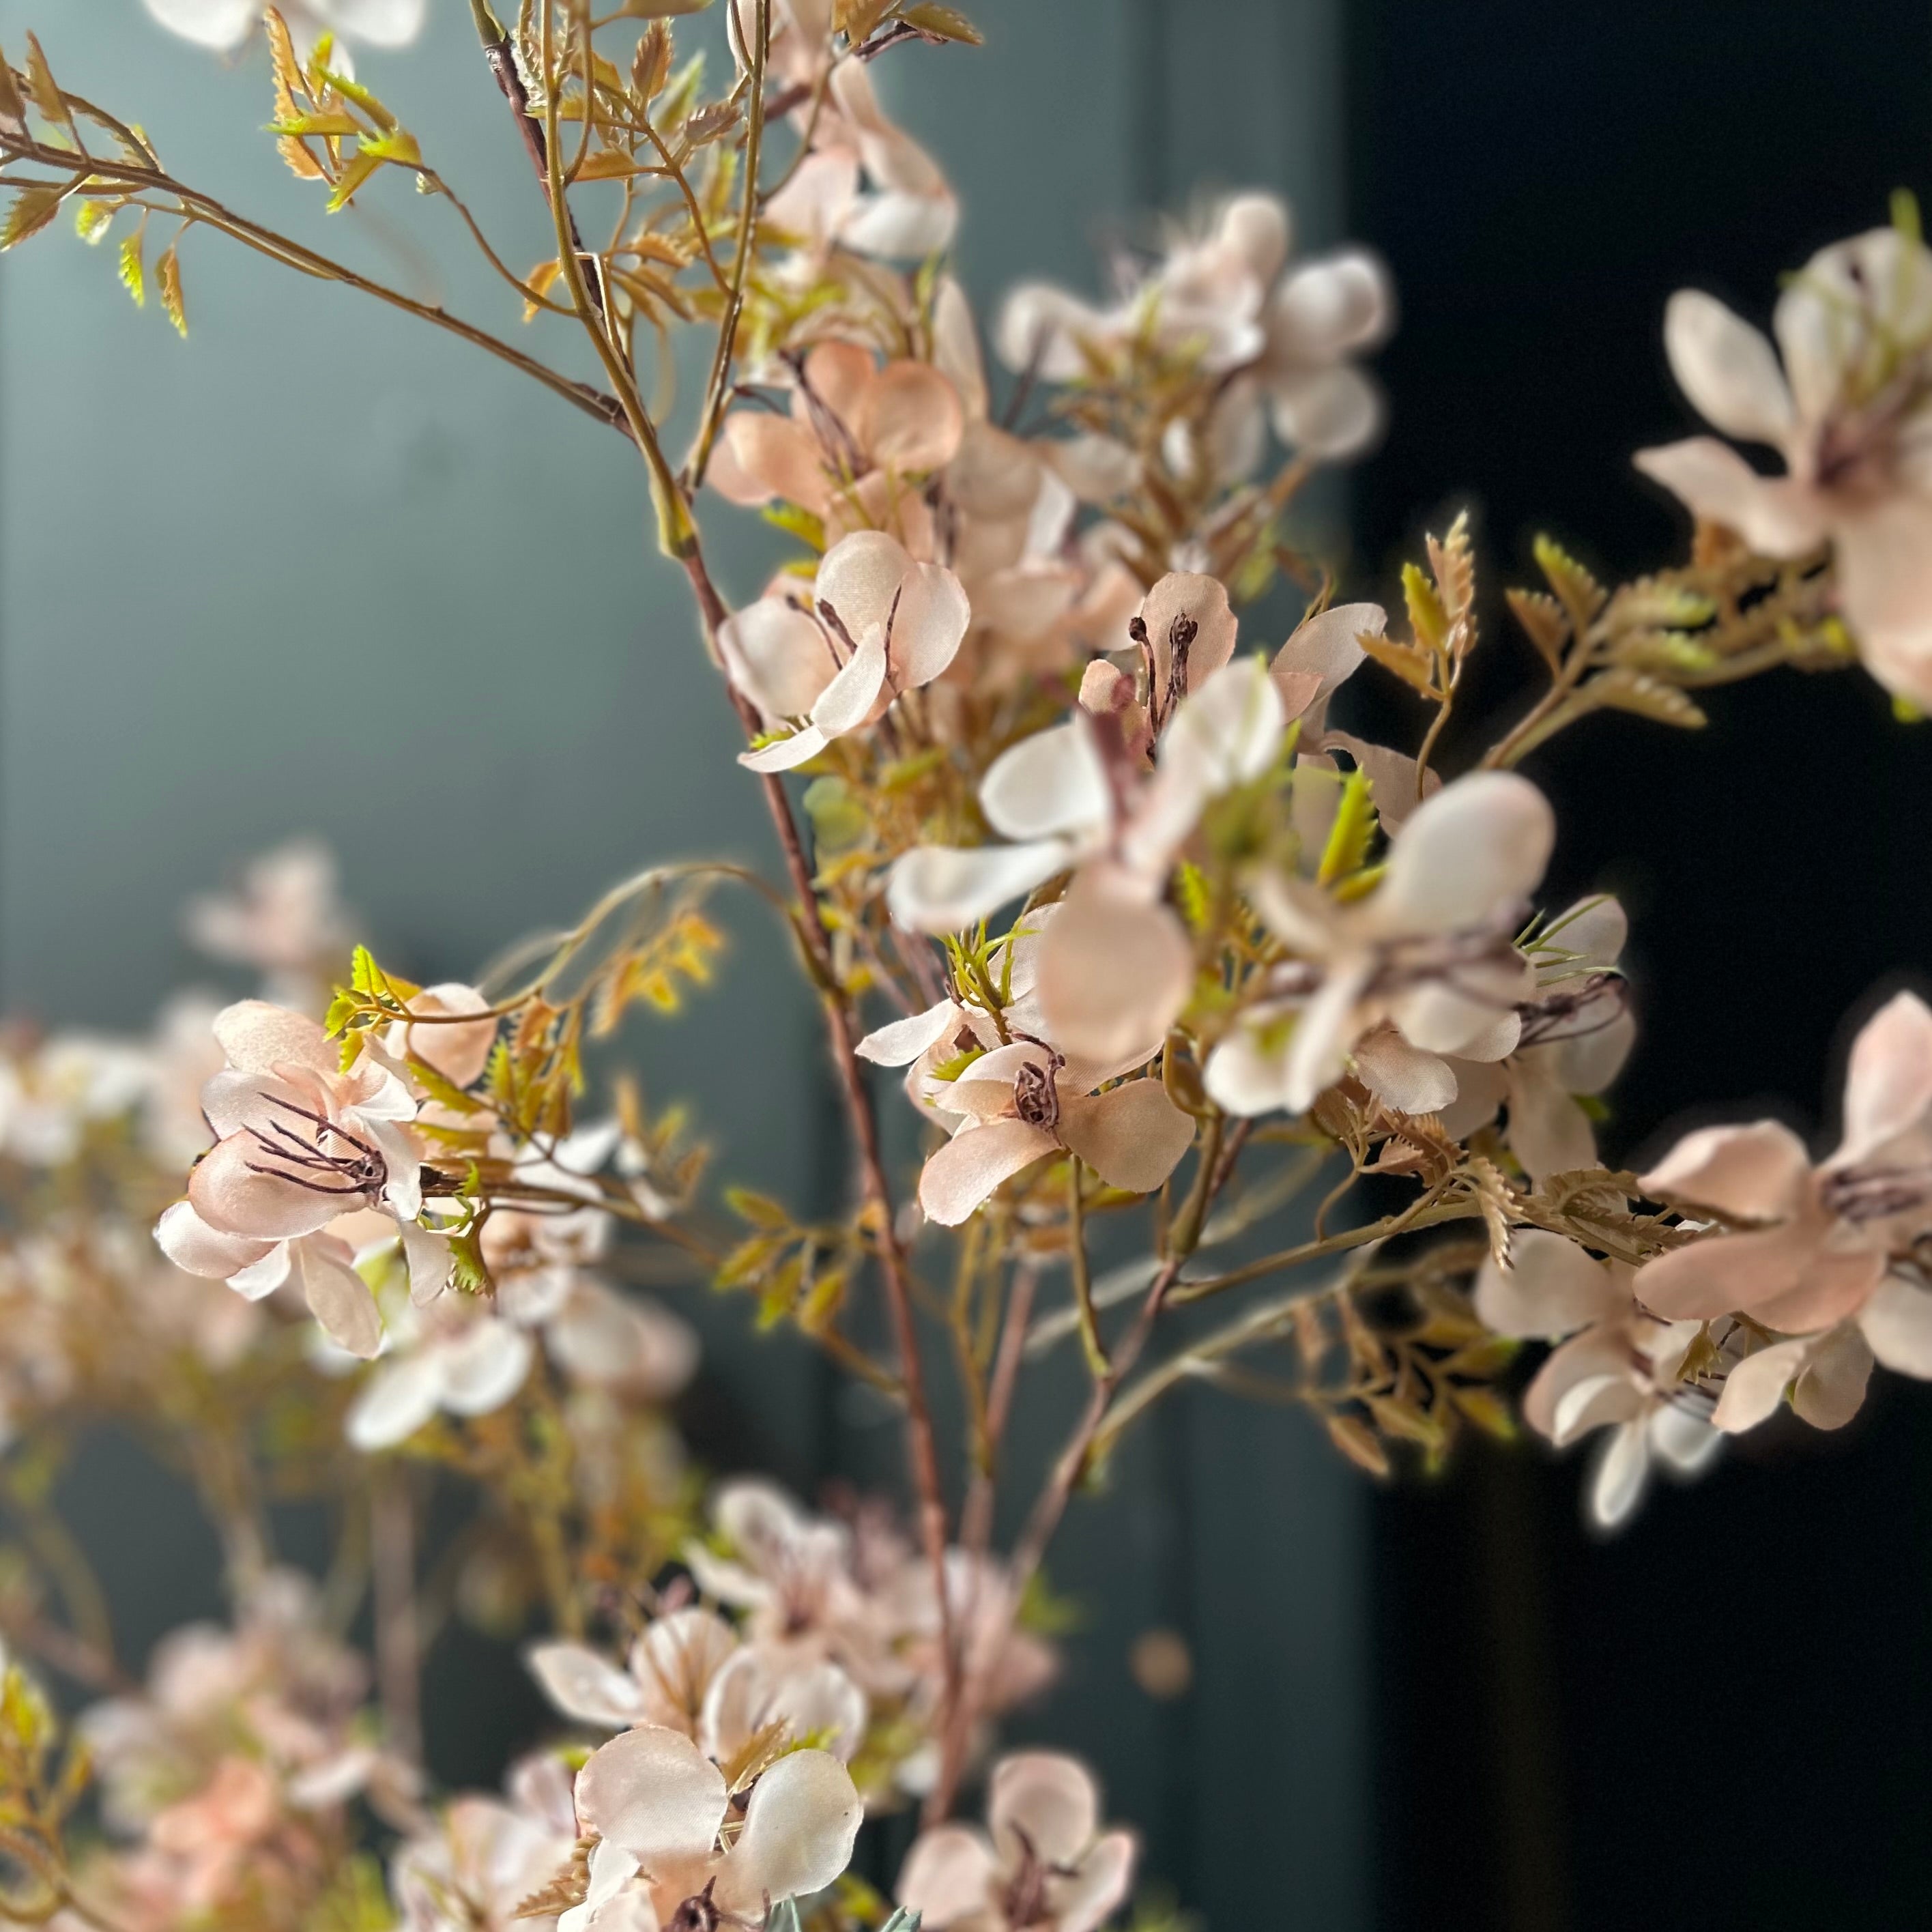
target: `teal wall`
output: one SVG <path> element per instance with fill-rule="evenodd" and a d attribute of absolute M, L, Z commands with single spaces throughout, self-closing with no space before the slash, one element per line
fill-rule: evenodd
<path fill-rule="evenodd" d="M 136 1026 L 194 964 L 176 936 L 178 905 L 243 856 L 301 830 L 329 838 L 380 950 L 424 974 L 461 973 L 532 925 L 568 918 L 618 873 L 674 854 L 768 855 L 758 800 L 733 766 L 734 725 L 695 643 L 680 578 L 649 552 L 640 476 L 623 444 L 477 352 L 338 290 L 305 284 L 204 233 L 184 248 L 190 341 L 120 294 L 110 256 L 50 232 L 0 268 L 0 1002 L 60 1022 Z M 1192 1402 L 1179 1406 L 1125 1459 L 1115 1493 L 1076 1513 L 1054 1572 L 1092 1615 L 1060 1697 L 1035 1726 L 1095 1756 L 1120 1812 L 1147 1829 L 1150 1864 L 1221 1928 L 1293 1926 L 1347 1932 L 1369 1920 L 1365 1511 L 1360 1488 L 1294 1418 Z M 1022 274 L 1089 278 L 1093 250 L 1136 207 L 1250 181 L 1288 189 L 1316 243 L 1339 233 L 1338 0 L 972 0 L 986 50 L 896 53 L 878 70 L 883 92 L 943 159 L 965 198 L 962 271 L 982 301 Z M 0 0 L 0 39 L 15 54 L 33 24 L 67 84 L 142 119 L 176 170 L 410 288 L 513 328 L 446 208 L 393 191 L 325 226 L 314 195 L 280 172 L 258 130 L 270 110 L 260 58 L 229 69 L 152 28 L 134 0 Z M 722 996 L 638 1041 L 654 1093 L 699 1093 L 733 1171 L 802 1201 L 838 1186 L 840 1156 L 807 1010 L 766 927 L 747 915 Z M 545 254 L 545 216 L 454 0 L 439 0 L 422 44 L 364 64 L 518 262 Z M 784 1343 L 752 1343 L 704 1307 L 716 1374 L 750 1442 L 794 1478 L 884 1466 L 880 1424 Z M 208 1554 L 130 1510 L 125 1467 L 110 1464 L 74 1502 L 92 1539 L 155 1618 L 199 1606 Z M 1186 1632 L 1198 1664 L 1192 1696 L 1156 1707 L 1130 1686 L 1126 1646 L 1156 1622 Z M 758 542 L 713 517 L 724 573 L 742 591 L 757 581 Z"/>

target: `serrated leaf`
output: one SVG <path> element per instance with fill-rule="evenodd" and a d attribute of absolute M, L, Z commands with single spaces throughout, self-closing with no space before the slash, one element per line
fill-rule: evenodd
<path fill-rule="evenodd" d="M 105 203 L 87 199 L 77 204 L 75 218 L 76 231 L 80 238 L 90 245 L 97 245 L 106 238 L 116 212 Z"/>
<path fill-rule="evenodd" d="M 163 308 L 178 334 L 185 338 L 188 333 L 176 243 L 171 242 L 155 263 L 156 285 Z"/>
<path fill-rule="evenodd" d="M 851 44 L 856 46 L 869 38 L 892 10 L 897 0 L 839 0 L 834 13 L 834 30 L 844 32 Z"/>
<path fill-rule="evenodd" d="M 589 154 L 574 177 L 578 181 L 623 178 L 640 172 L 643 164 L 617 148 L 599 148 Z"/>
<path fill-rule="evenodd" d="M 344 74 L 325 68 L 320 76 L 324 83 L 360 107 L 385 130 L 394 131 L 400 128 L 398 118 L 370 89 Z M 319 44 L 317 52 L 319 58 L 321 50 Z"/>
<path fill-rule="evenodd" d="M 377 139 L 363 138 L 359 152 L 390 164 L 409 167 L 421 166 L 422 152 L 416 137 L 406 130 L 398 126 Z"/>
<path fill-rule="evenodd" d="M 692 113 L 682 129 L 682 138 L 693 147 L 700 146 L 719 138 L 736 124 L 740 114 L 737 103 L 728 99 L 709 104 Z"/>
<path fill-rule="evenodd" d="M 1705 712 L 1686 693 L 1634 668 L 1617 665 L 1598 675 L 1582 687 L 1580 697 L 1595 705 L 1633 712 L 1678 728 L 1699 729 L 1708 722 Z"/>
<path fill-rule="evenodd" d="M 1511 587 L 1504 592 L 1510 611 L 1552 673 L 1559 668 L 1562 650 L 1571 634 L 1569 620 L 1556 597 L 1546 592 Z"/>
<path fill-rule="evenodd" d="M 1359 634 L 1357 640 L 1366 655 L 1422 694 L 1432 698 L 1437 694 L 1435 679 L 1435 660 L 1400 640 L 1365 632 Z"/>
<path fill-rule="evenodd" d="M 306 112 L 297 110 L 271 123 L 267 131 L 283 136 L 356 137 L 365 133 L 362 124 L 346 112 L 336 110 Z"/>
<path fill-rule="evenodd" d="M 1608 593 L 1586 568 L 1568 555 L 1552 538 L 1540 534 L 1533 540 L 1533 555 L 1556 595 L 1568 611 L 1580 632 L 1602 608 Z"/>
<path fill-rule="evenodd" d="M 661 92 L 669 76 L 673 55 L 673 32 L 666 21 L 658 20 L 640 38 L 632 63 L 631 84 L 637 100 L 647 105 Z"/>
<path fill-rule="evenodd" d="M 26 132 L 26 103 L 21 94 L 11 66 L 3 50 L 0 48 L 0 127 L 13 134 L 22 134 Z"/>
<path fill-rule="evenodd" d="M 950 6 L 938 4 L 938 0 L 917 0 L 916 4 L 903 8 L 898 17 L 923 33 L 957 43 L 975 46 L 983 45 L 983 35 L 961 14 Z"/>
<path fill-rule="evenodd" d="M 27 36 L 28 62 L 26 74 L 28 91 L 36 108 L 49 122 L 64 126 L 73 133 L 73 123 L 37 37 L 30 32 Z"/>
<path fill-rule="evenodd" d="M 1368 776 L 1359 769 L 1348 774 L 1317 873 L 1318 883 L 1326 886 L 1358 871 L 1364 862 L 1377 823 Z"/>
<path fill-rule="evenodd" d="M 12 248 L 40 232 L 53 220 L 67 194 L 67 188 L 61 185 L 39 185 L 19 189 L 4 223 L 0 224 L 0 252 Z"/>
<path fill-rule="evenodd" d="M 1417 640 L 1430 650 L 1439 652 L 1446 646 L 1450 626 L 1449 614 L 1429 576 L 1420 566 L 1411 562 L 1402 566 L 1401 580 L 1412 634 Z"/>
<path fill-rule="evenodd" d="M 1444 606 L 1453 621 L 1460 621 L 1470 615 L 1474 604 L 1475 588 L 1474 563 L 1468 532 L 1468 512 L 1459 512 L 1446 538 L 1438 540 L 1432 534 L 1426 537 L 1426 549 L 1431 572 Z"/>
<path fill-rule="evenodd" d="M 1391 1473 L 1388 1454 L 1372 1430 L 1354 1418 L 1332 1414 L 1326 1418 L 1328 1434 L 1334 1444 L 1351 1462 L 1377 1478 L 1385 1478 Z"/>

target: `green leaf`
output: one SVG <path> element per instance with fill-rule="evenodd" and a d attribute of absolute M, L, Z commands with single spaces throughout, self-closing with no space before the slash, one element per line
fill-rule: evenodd
<path fill-rule="evenodd" d="M 83 200 L 76 206 L 75 218 L 76 231 L 80 238 L 90 245 L 97 245 L 105 238 L 116 212 L 105 203 L 94 200 Z"/>
<path fill-rule="evenodd" d="M 382 158 L 369 152 L 365 147 L 349 158 L 326 205 L 327 213 L 338 212 L 350 205 L 354 196 L 383 165 Z"/>
<path fill-rule="evenodd" d="M 1377 821 L 1367 776 L 1360 770 L 1351 772 L 1346 780 L 1317 874 L 1318 884 L 1329 885 L 1358 871 L 1364 862 Z"/>
<path fill-rule="evenodd" d="M 1450 626 L 1449 616 L 1436 589 L 1421 567 L 1412 562 L 1403 565 L 1402 583 L 1412 632 L 1417 640 L 1432 651 L 1439 652 L 1445 647 Z"/>
<path fill-rule="evenodd" d="M 1602 608 L 1608 594 L 1590 572 L 1547 536 L 1540 534 L 1533 540 L 1533 555 L 1554 592 L 1564 607 L 1580 634 Z"/>
<path fill-rule="evenodd" d="M 793 1226 L 792 1217 L 782 1204 L 769 1196 L 749 1188 L 734 1186 L 724 1190 L 724 1200 L 734 1214 L 758 1227 L 770 1231 L 788 1231 Z"/>

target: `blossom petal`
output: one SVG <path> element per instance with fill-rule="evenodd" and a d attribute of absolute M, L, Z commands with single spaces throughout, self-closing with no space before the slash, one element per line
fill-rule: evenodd
<path fill-rule="evenodd" d="M 311 1233 L 327 1226 L 350 1204 L 344 1196 L 309 1186 L 278 1172 L 262 1172 L 267 1157 L 258 1142 L 245 1133 L 231 1136 L 218 1142 L 194 1168 L 189 1178 L 188 1198 L 200 1220 L 216 1230 L 267 1243 Z"/>
<path fill-rule="evenodd" d="M 444 1346 L 444 1405 L 454 1414 L 474 1416 L 492 1412 L 511 1399 L 525 1382 L 532 1359 L 533 1344 L 528 1333 L 498 1318 L 487 1316 L 473 1321 L 460 1339 Z"/>
<path fill-rule="evenodd" d="M 938 1225 L 952 1226 L 964 1222 L 1006 1180 L 1058 1147 L 1052 1134 L 1015 1118 L 970 1126 L 930 1156 L 921 1174 L 919 1192 L 921 1204 L 928 1218 Z"/>
<path fill-rule="evenodd" d="M 1192 685 L 1192 694 L 1180 705 L 1161 740 L 1161 773 L 1178 773 L 1204 798 L 1215 796 L 1266 773 L 1280 752 L 1285 720 L 1280 690 L 1258 658 L 1230 664 Z"/>
<path fill-rule="evenodd" d="M 1726 1435 L 1744 1432 L 1768 1420 L 1781 1404 L 1786 1389 L 1802 1366 L 1812 1343 L 1807 1338 L 1798 1338 L 1762 1348 L 1730 1370 L 1712 1418 L 1714 1427 Z"/>
<path fill-rule="evenodd" d="M 1316 994 L 1301 1009 L 1288 1045 L 1286 1088 L 1286 1104 L 1294 1111 L 1305 1110 L 1322 1092 L 1342 1077 L 1360 1034 L 1358 1007 L 1361 993 L 1374 972 L 1373 962 L 1361 958 L 1328 974 Z"/>
<path fill-rule="evenodd" d="M 1544 1229 L 1520 1230 L 1514 1238 L 1513 1265 L 1504 1270 L 1492 1258 L 1484 1262 L 1473 1295 L 1476 1313 L 1486 1326 L 1500 1336 L 1554 1340 L 1629 1310 L 1632 1298 L 1627 1282 L 1571 1240 Z"/>
<path fill-rule="evenodd" d="M 951 570 L 933 563 L 915 563 L 906 572 L 898 595 L 896 611 L 890 614 L 889 655 L 894 688 L 902 691 L 924 686 L 943 674 L 952 662 L 971 622 L 972 611 L 960 580 Z"/>
<path fill-rule="evenodd" d="M 767 596 L 752 603 L 728 620 L 720 629 L 718 643 L 733 683 L 754 703 L 768 722 L 806 716 L 837 672 L 838 661 L 824 631 L 810 614 L 784 598 Z"/>
<path fill-rule="evenodd" d="M 1924 1123 L 1932 1110 L 1932 1011 L 1918 996 L 1909 992 L 1898 994 L 1861 1028 L 1851 1050 L 1845 1090 L 1843 1141 L 1831 1164 L 1835 1168 L 1850 1166 L 1876 1155 L 1888 1142 Z"/>
<path fill-rule="evenodd" d="M 682 1733 L 660 1726 L 642 1725 L 618 1736 L 592 1754 L 577 1778 L 574 1801 L 584 1826 L 635 1857 L 646 1869 L 710 1856 L 726 1812 L 728 1794 L 722 1773 Z"/>
<path fill-rule="evenodd" d="M 1358 669 L 1366 655 L 1357 639 L 1364 632 L 1379 637 L 1386 631 L 1387 614 L 1380 605 L 1365 602 L 1333 606 L 1312 617 L 1304 620 L 1274 658 L 1270 674 L 1285 677 L 1312 672 L 1320 680 L 1313 698 L 1293 714 L 1303 716 L 1306 730 L 1319 732 L 1324 723 L 1328 705 L 1336 689 Z"/>
<path fill-rule="evenodd" d="M 1195 980 L 1192 948 L 1177 916 L 1166 905 L 1138 898 L 1115 887 L 1103 868 L 1079 873 L 1040 948 L 1039 996 L 1051 1036 L 1067 1054 L 1105 1064 L 1138 1064 L 1152 1056 L 1186 1003 Z"/>
<path fill-rule="evenodd" d="M 854 532 L 832 546 L 820 562 L 813 589 L 814 603 L 828 604 L 854 640 L 875 626 L 883 632 L 913 562 L 905 548 L 896 538 L 881 530 L 865 530 Z"/>
<path fill-rule="evenodd" d="M 987 1816 L 992 1838 L 1004 1864 L 1015 1869 L 1028 1852 L 1045 1866 L 1074 1865 L 1092 1844 L 1099 1828 L 1099 1793 L 1094 1780 L 1084 1765 L 1069 1755 L 1030 1750 L 1009 1755 L 996 1765 L 989 1781 Z"/>
<path fill-rule="evenodd" d="M 883 1065 L 896 1066 L 908 1065 L 943 1037 L 962 1018 L 961 1009 L 951 1000 L 945 1000 L 922 1012 L 887 1024 L 869 1034 L 860 1041 L 854 1050 L 860 1058 Z"/>
<path fill-rule="evenodd" d="M 279 1244 L 235 1234 L 212 1227 L 200 1216 L 188 1199 L 175 1202 L 162 1214 L 154 1230 L 155 1241 L 171 1262 L 188 1274 L 210 1279 L 226 1280 L 259 1263 L 277 1251 Z"/>
<path fill-rule="evenodd" d="M 636 1723 L 644 1714 L 644 1696 L 638 1682 L 628 1672 L 618 1670 L 595 1651 L 580 1643 L 560 1640 L 536 1643 L 524 1653 L 526 1663 L 551 1703 L 564 1715 L 580 1721 L 621 1729 Z"/>
<path fill-rule="evenodd" d="M 1781 446 L 1796 422 L 1794 404 L 1775 351 L 1767 338 L 1718 300 L 1700 291 L 1686 290 L 1674 293 L 1666 306 L 1664 344 L 1673 374 L 1689 400 L 1707 422 L 1727 436 L 1742 440 Z"/>
<path fill-rule="evenodd" d="M 1766 1220 L 1785 1217 L 1796 1212 L 1810 1178 L 1810 1161 L 1804 1145 L 1791 1130 L 1778 1122 L 1765 1120 L 1742 1126 L 1722 1126 L 1696 1130 L 1682 1138 L 1660 1162 L 1640 1178 L 1646 1193 L 1656 1198 L 1678 1201 L 1715 1211 L 1728 1220 Z"/>
<path fill-rule="evenodd" d="M 1368 376 L 1350 364 L 1339 364 L 1282 379 L 1272 386 L 1272 419 L 1277 437 L 1306 456 L 1339 460 L 1362 454 L 1376 441 L 1383 427 L 1384 409 L 1380 392 Z"/>
<path fill-rule="evenodd" d="M 941 469 L 958 450 L 964 420 L 958 394 L 945 376 L 928 363 L 902 358 L 885 364 L 865 387 L 853 427 L 866 453 L 878 466 L 922 474 Z"/>
<path fill-rule="evenodd" d="M 213 1022 L 214 1034 L 234 1070 L 246 1073 L 269 1076 L 285 1064 L 298 1066 L 334 1078 L 340 1070 L 340 1049 L 328 1040 L 320 1024 L 306 1016 L 258 999 L 233 1003 L 217 1014 Z"/>
<path fill-rule="evenodd" d="M 1198 572 L 1169 572 L 1151 586 L 1139 613 L 1147 629 L 1157 704 L 1167 703 L 1173 676 L 1173 658 L 1180 638 L 1185 637 L 1183 690 L 1192 692 L 1232 660 L 1238 637 L 1238 622 L 1232 611 L 1226 587 L 1217 579 Z"/>
<path fill-rule="evenodd" d="M 1792 1403 L 1795 1412 L 1811 1426 L 1823 1430 L 1834 1430 L 1846 1424 L 1861 1408 L 1874 1363 L 1874 1353 L 1857 1324 L 1846 1323 L 1827 1334 L 1814 1344 L 1792 1388 Z"/>
<path fill-rule="evenodd" d="M 937 1932 L 986 1909 L 999 1874 L 993 1847 L 982 1833 L 958 1824 L 946 1824 L 922 1832 L 912 1846 L 901 1870 L 895 1896 L 901 1907 L 921 1916 L 924 1924 Z"/>
<path fill-rule="evenodd" d="M 381 1363 L 366 1380 L 344 1419 L 344 1436 L 352 1447 L 366 1454 L 392 1448 L 408 1438 L 431 1420 L 440 1406 L 442 1389 L 442 1364 L 435 1351 L 427 1349 Z"/>
<path fill-rule="evenodd" d="M 775 1901 L 817 1892 L 831 1885 L 849 1865 L 864 1810 L 848 1771 L 827 1751 L 812 1749 L 790 1752 L 763 1774 L 752 1787 L 742 1834 L 718 1874 L 717 1902 L 728 1912 L 760 1912 L 766 1896 Z"/>
<path fill-rule="evenodd" d="M 1826 533 L 1820 506 L 1812 494 L 1789 479 L 1762 477 L 1726 444 L 1706 436 L 1641 450 L 1633 458 L 1636 468 L 1672 492 L 1700 520 L 1733 530 L 1756 551 L 1774 557 L 1797 556 L 1815 546 Z"/>
<path fill-rule="evenodd" d="M 1604 1442 L 1592 1476 L 1588 1491 L 1588 1513 L 1591 1521 L 1600 1529 L 1608 1532 L 1622 1526 L 1634 1513 L 1647 1484 L 1650 1462 L 1648 1432 L 1641 1419 L 1633 1419 L 1617 1426 Z"/>
<path fill-rule="evenodd" d="M 1430 934 L 1487 924 L 1510 916 L 1534 891 L 1541 878 L 1555 840 L 1555 820 L 1548 802 L 1534 785 L 1514 772 L 1481 772 L 1457 780 L 1418 808 L 1392 845 L 1384 882 L 1368 904 L 1381 930 L 1399 935 Z"/>
<path fill-rule="evenodd" d="M 1066 868 L 1072 856 L 1066 842 L 1056 838 L 1017 844 L 967 849 L 919 847 L 902 855 L 892 868 L 888 885 L 888 906 L 894 923 L 910 932 L 952 933 L 975 924 L 1013 899 L 1022 897 Z"/>
<path fill-rule="evenodd" d="M 732 412 L 725 419 L 722 440 L 731 458 L 729 464 L 715 464 L 710 475 L 712 484 L 733 503 L 750 508 L 778 497 L 818 514 L 824 512 L 830 489 L 816 438 L 794 421 L 760 410 L 743 410 Z"/>
<path fill-rule="evenodd" d="M 373 1358 L 381 1348 L 382 1319 L 370 1288 L 337 1244 L 310 1241 L 300 1243 L 295 1251 L 297 1269 L 307 1305 L 329 1337 L 351 1354 L 364 1359 Z"/>
<path fill-rule="evenodd" d="M 1059 1132 L 1065 1145 L 1111 1186 L 1134 1193 L 1152 1192 L 1168 1178 L 1193 1142 L 1194 1118 L 1174 1105 L 1156 1078 L 1129 1081 L 1096 1096 L 1069 1098 L 1064 1102 Z"/>
<path fill-rule="evenodd" d="M 1413 1046 L 1394 1029 L 1384 1028 L 1358 1042 L 1353 1056 L 1357 1075 L 1384 1105 L 1412 1116 L 1438 1113 L 1455 1100 L 1458 1090 L 1456 1075 L 1441 1057 Z"/>
<path fill-rule="evenodd" d="M 1932 1381 L 1932 1294 L 1892 1274 L 1882 1280 L 1858 1316 L 1858 1325 L 1876 1360 L 1889 1370 Z"/>
<path fill-rule="evenodd" d="M 406 1050 L 424 1061 L 456 1087 L 465 1089 L 482 1076 L 497 1037 L 497 1019 L 488 1016 L 467 1023 L 457 1022 L 406 1027 L 403 1035 Z M 476 988 L 459 982 L 446 982 L 425 988 L 410 1002 L 412 1010 L 430 1016 L 485 1012 L 489 1004 Z"/>
<path fill-rule="evenodd" d="M 1086 832 L 1106 825 L 1112 813 L 1112 796 L 1105 768 L 1087 722 L 1077 716 L 1073 721 L 1023 740 L 1000 755 L 989 768 L 980 786 L 980 802 L 993 827 L 1010 839 L 1025 840 Z"/>

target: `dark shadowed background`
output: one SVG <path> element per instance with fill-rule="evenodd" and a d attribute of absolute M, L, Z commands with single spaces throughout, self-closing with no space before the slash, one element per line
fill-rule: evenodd
<path fill-rule="evenodd" d="M 191 340 L 126 304 L 104 256 L 51 234 L 0 274 L 0 1002 L 61 1022 L 136 1027 L 190 970 L 176 908 L 247 854 L 301 830 L 329 837 L 383 956 L 431 976 L 466 972 L 519 931 L 571 916 L 620 872 L 688 851 L 765 856 L 764 829 L 674 574 L 646 553 L 640 485 L 621 444 L 459 345 L 196 237 L 185 256 Z M 1225 1932 L 1772 1928 L 1917 1923 L 1932 1911 L 1932 1676 L 1920 1664 L 1932 1597 L 1932 1394 L 1887 1384 L 1840 1438 L 1773 1426 L 1694 1490 L 1658 1492 L 1630 1533 L 1600 1545 L 1579 1528 L 1576 1470 L 1524 1448 L 1374 1500 L 1294 1417 L 1195 1400 L 1141 1438 L 1110 1497 L 1076 1514 L 1054 1572 L 1089 1618 L 1055 1701 L 1021 1727 L 1092 1754 L 1162 1878 Z M 1094 248 L 1131 231 L 1130 210 L 1252 182 L 1291 192 L 1310 245 L 1358 236 L 1393 265 L 1404 323 L 1378 364 L 1394 402 L 1388 443 L 1354 478 L 1348 591 L 1385 596 L 1405 545 L 1471 503 L 1496 588 L 1528 577 L 1529 537 L 1545 528 L 1608 575 L 1634 572 L 1681 542 L 1679 518 L 1629 470 L 1629 450 L 1685 428 L 1658 346 L 1664 299 L 1692 281 L 1765 319 L 1780 274 L 1820 244 L 1881 220 L 1892 188 L 1932 186 L 1932 10 L 1893 0 L 1638 0 L 1556 9 L 1522 0 L 968 0 L 988 48 L 893 57 L 881 86 L 962 190 L 962 272 L 981 302 L 1026 273 L 1091 284 Z M 1932 963 L 1922 835 L 1932 802 L 1932 728 L 1901 728 L 1863 679 L 1782 677 L 1717 695 L 1699 739 L 1628 720 L 1593 720 L 1537 764 L 1563 826 L 1552 892 L 1612 886 L 1631 908 L 1642 1042 L 1617 1092 L 1606 1153 L 1634 1157 L 1691 1110 L 1771 1102 L 1805 1125 L 1827 1114 L 1842 1016 L 1890 973 Z M 700 1094 L 731 1171 L 803 1203 L 833 1196 L 842 1162 L 806 1010 L 764 928 L 746 916 L 722 994 L 638 1042 L 654 1093 Z M 162 36 L 130 0 L 0 0 L 0 38 L 35 24 L 68 83 L 142 119 L 178 171 L 314 236 L 314 199 L 273 168 L 259 56 L 232 71 Z M 783 1344 L 743 1340 L 736 1310 L 686 1303 L 711 1344 L 703 1445 L 714 1460 L 772 1466 L 798 1485 L 891 1468 L 881 1421 Z M 368 64 L 518 259 L 542 254 L 543 214 L 454 0 L 440 0 L 422 46 Z M 125 1602 L 132 1640 L 212 1607 L 213 1551 L 128 1457 L 108 1449 L 85 1466 L 70 1505 Z M 506 1658 L 478 1644 L 446 1658 L 430 1691 L 443 1777 L 478 1781 L 538 1714 Z M 395 195 L 336 225 L 331 245 L 483 316 L 502 311 L 436 208 Z M 1156 1624 L 1180 1631 L 1196 1663 L 1191 1694 L 1155 1706 L 1131 1684 L 1126 1647 Z M 1506 710 L 1531 654 L 1496 624 L 1478 700 Z M 756 541 L 726 538 L 727 574 L 756 584 Z"/>

